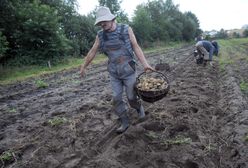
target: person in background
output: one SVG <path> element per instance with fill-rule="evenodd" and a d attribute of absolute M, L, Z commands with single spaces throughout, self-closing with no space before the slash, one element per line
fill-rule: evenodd
<path fill-rule="evenodd" d="M 140 118 L 144 118 L 145 114 L 144 109 L 138 96 L 134 89 L 135 81 L 136 83 L 135 56 L 136 56 L 142 64 L 144 68 L 144 71 L 150 70 L 154 70 L 148 63 L 145 57 L 143 52 L 137 42 L 134 34 L 132 30 L 128 25 L 124 24 L 118 24 L 115 20 L 116 16 L 113 15 L 107 7 L 99 7 L 96 13 L 96 18 L 95 25 L 100 26 L 102 30 L 98 32 L 94 43 L 92 47 L 89 51 L 85 59 L 85 63 L 81 65 L 80 73 L 81 77 L 85 75 L 87 66 L 90 64 L 95 57 L 98 50 L 102 51 L 108 58 L 108 64 L 107 68 L 110 75 L 110 81 L 113 93 L 113 108 L 115 112 L 119 117 L 121 122 L 121 126 L 117 129 L 117 133 L 123 133 L 127 129 L 129 125 L 129 121 L 127 113 L 128 109 L 127 105 L 124 101 L 122 96 L 125 88 L 126 95 L 130 106 L 136 110 Z"/>
<path fill-rule="evenodd" d="M 198 54 L 201 56 L 203 56 L 204 62 L 210 61 L 209 62 L 209 63 L 212 67 L 212 64 L 213 54 L 217 54 L 218 56 L 218 52 L 219 50 L 218 45 L 216 41 L 214 41 L 214 45 L 212 42 L 205 40 L 200 40 L 202 41 L 198 41 L 195 46 Z"/>

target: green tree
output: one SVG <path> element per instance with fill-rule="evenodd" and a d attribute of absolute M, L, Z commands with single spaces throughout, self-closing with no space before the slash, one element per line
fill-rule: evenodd
<path fill-rule="evenodd" d="M 244 30 L 243 35 L 244 37 L 248 37 L 248 28 Z"/>
<path fill-rule="evenodd" d="M 200 35 L 198 32 L 199 28 L 199 22 L 196 16 L 191 12 L 187 12 L 183 15 L 186 16 L 183 18 L 185 18 L 183 22 L 184 23 L 182 32 L 183 36 L 183 39 L 187 41 L 189 41 Z"/>
<path fill-rule="evenodd" d="M 61 17 L 58 16 L 58 11 L 55 7 L 42 3 L 38 0 L 1 0 L 0 11 L 1 16 L 0 19 L 0 26 L 4 35 L 6 39 L 9 44 L 9 49 L 5 55 L 5 59 L 0 60 L 1 64 L 21 65 L 34 64 L 43 64 L 49 60 L 56 62 L 64 57 L 68 55 L 70 48 L 70 42 L 64 35 L 64 28 L 60 21 L 61 21 Z M 60 0 L 61 2 L 64 0 Z"/>
<path fill-rule="evenodd" d="M 157 41 L 169 42 L 170 41 L 180 41 L 185 40 L 189 41 L 201 33 L 199 26 L 199 22 L 196 16 L 191 12 L 181 13 L 179 10 L 178 5 L 173 4 L 172 0 L 153 0 L 136 8 L 135 16 L 133 18 L 133 25 L 139 37 L 140 41 L 145 41 L 149 40 L 149 42 L 142 42 L 147 43 Z"/>
<path fill-rule="evenodd" d="M 0 60 L 4 57 L 6 52 L 8 49 L 8 43 L 5 36 L 3 36 L 1 30 L 0 33 Z"/>
<path fill-rule="evenodd" d="M 91 46 L 94 41 L 96 35 L 97 29 L 94 25 L 95 19 L 95 11 L 91 11 L 93 12 L 87 16 L 82 16 L 77 13 L 75 9 L 77 6 L 77 1 L 75 0 L 52 0 L 54 1 L 48 0 L 41 0 L 42 2 L 43 3 L 48 5 L 54 8 L 58 11 L 59 21 L 61 25 L 61 27 L 64 31 L 65 35 L 71 42 L 71 44 L 73 48 L 73 50 L 71 50 L 70 55 L 75 56 L 80 56 L 81 54 L 86 55 Z"/>
<path fill-rule="evenodd" d="M 90 15 L 86 16 L 79 16 L 77 17 L 78 21 L 78 29 L 73 32 L 76 32 L 74 40 L 78 40 L 79 49 L 79 53 L 85 55 L 86 55 L 89 50 L 92 46 L 95 38 L 96 38 L 97 28 L 98 27 L 94 26 L 95 19 L 93 16 Z"/>
<path fill-rule="evenodd" d="M 153 25 L 155 25 L 156 29 L 154 37 L 157 40 L 168 41 L 172 40 L 174 41 L 183 39 L 182 38 L 182 25 L 183 25 L 180 19 L 181 15 L 182 15 L 179 10 L 177 5 L 176 7 L 171 0 L 164 1 L 162 0 L 158 0 L 156 1 L 152 1 L 147 3 L 147 8 L 150 14 L 150 16 L 153 22 Z"/>
<path fill-rule="evenodd" d="M 236 38 L 240 38 L 240 34 L 237 32 L 233 32 L 232 37 Z"/>
<path fill-rule="evenodd" d="M 56 62 L 60 60 L 65 56 L 66 56 L 70 47 L 68 39 L 65 37 L 58 21 L 59 19 L 58 15 L 56 10 L 47 5 L 41 4 L 38 0 L 34 0 L 31 4 L 27 2 L 17 7 L 17 16 L 21 22 L 19 29 L 14 32 L 14 36 L 16 40 L 17 46 L 16 50 L 17 56 L 15 60 L 18 64 L 43 64 L 50 60 Z"/>
<path fill-rule="evenodd" d="M 224 39 L 228 37 L 228 36 L 227 32 L 223 29 L 222 29 L 218 32 L 217 33 L 215 37 L 217 38 Z"/>
<path fill-rule="evenodd" d="M 16 16 L 16 6 L 21 4 L 20 3 L 19 1 L 9 0 L 0 0 L 0 27 L 2 34 L 2 36 L 6 37 L 6 40 L 8 43 L 9 50 L 6 51 L 5 55 L 1 55 L 3 56 L 1 57 L 5 59 L 0 59 L 0 63 L 3 64 L 5 64 L 7 60 L 12 58 L 15 56 L 16 52 L 15 53 L 15 48 L 17 48 L 16 40 L 14 36 L 13 37 L 14 32 L 18 29 L 20 29 L 20 21 Z"/>
<path fill-rule="evenodd" d="M 132 26 L 135 33 L 137 39 L 142 46 L 147 46 L 149 41 L 150 42 L 153 41 L 152 35 L 154 27 L 153 28 L 153 24 L 148 12 L 144 6 L 142 5 L 138 5 L 134 13 L 134 17 L 132 19 Z"/>

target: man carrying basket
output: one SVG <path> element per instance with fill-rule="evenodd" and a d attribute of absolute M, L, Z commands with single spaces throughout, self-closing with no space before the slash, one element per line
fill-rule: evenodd
<path fill-rule="evenodd" d="M 95 25 L 99 26 L 103 29 L 98 32 L 93 46 L 88 53 L 85 59 L 85 63 L 81 65 L 80 74 L 82 76 L 84 76 L 87 67 L 95 57 L 98 50 L 102 51 L 104 53 L 108 56 L 108 71 L 110 75 L 110 80 L 112 88 L 113 94 L 113 107 L 115 112 L 119 117 L 121 121 L 121 126 L 117 129 L 117 133 L 122 133 L 128 128 L 129 124 L 129 120 L 127 114 L 128 109 L 127 105 L 123 100 L 122 96 L 124 87 L 126 92 L 127 98 L 130 106 L 138 111 L 139 118 L 145 117 L 144 109 L 139 98 L 134 90 L 134 86 L 136 81 L 136 77 L 135 62 L 134 56 L 135 54 L 144 67 L 144 71 L 150 70 L 154 70 L 148 63 L 140 47 L 137 42 L 134 34 L 132 30 L 128 25 L 122 24 L 117 24 L 115 20 L 115 16 L 110 12 L 109 8 L 105 7 L 100 7 L 97 11 L 96 16 L 96 20 Z"/>

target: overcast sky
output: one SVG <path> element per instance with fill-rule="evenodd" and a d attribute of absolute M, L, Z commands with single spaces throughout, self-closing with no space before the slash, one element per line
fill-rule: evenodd
<path fill-rule="evenodd" d="M 238 28 L 241 28 L 243 25 L 248 24 L 248 0 L 173 0 L 174 4 L 179 4 L 179 8 L 181 12 L 190 11 L 196 15 L 200 22 L 200 26 L 202 30 L 207 31 L 214 29 L 218 31 L 222 28 L 226 30 Z M 132 18 L 133 12 L 138 4 L 145 3 L 149 0 L 122 0 L 121 8 Z M 98 0 L 78 0 L 79 6 L 79 13 L 85 15 L 92 11 L 98 4 Z"/>

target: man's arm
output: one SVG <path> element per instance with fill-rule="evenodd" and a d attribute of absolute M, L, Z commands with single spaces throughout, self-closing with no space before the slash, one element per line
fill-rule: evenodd
<path fill-rule="evenodd" d="M 95 57 L 98 50 L 99 44 L 99 39 L 97 35 L 94 43 L 92 47 L 85 58 L 85 60 L 84 64 L 81 65 L 80 73 L 81 77 L 84 76 L 85 72 L 85 71 L 87 67 L 92 61 Z"/>
<path fill-rule="evenodd" d="M 147 63 L 147 61 L 145 57 L 144 54 L 139 45 L 137 42 L 136 38 L 130 26 L 128 30 L 128 31 L 131 43 L 136 56 L 137 56 L 139 60 L 142 64 L 144 67 L 145 71 L 149 69 L 151 70 L 155 70 Z"/>
<path fill-rule="evenodd" d="M 214 49 L 214 47 L 210 47 L 209 56 L 209 61 L 213 61 L 212 60 Z"/>

